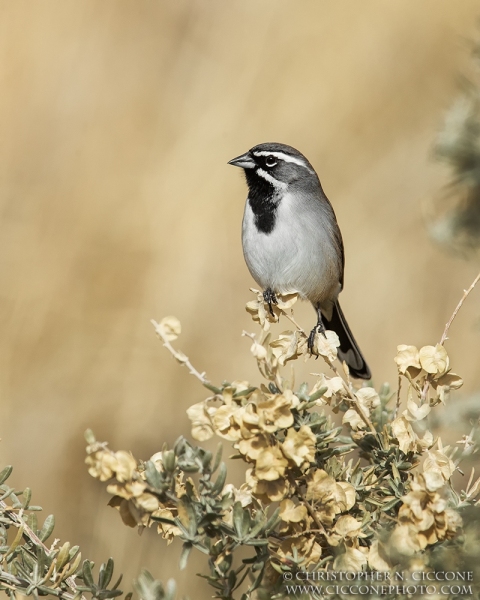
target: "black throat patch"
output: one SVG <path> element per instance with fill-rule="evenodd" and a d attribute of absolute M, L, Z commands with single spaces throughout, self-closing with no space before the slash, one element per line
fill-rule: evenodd
<path fill-rule="evenodd" d="M 253 171 L 246 169 L 245 173 L 249 190 L 248 201 L 254 214 L 255 224 L 258 230 L 263 233 L 268 234 L 272 232 L 275 226 L 276 214 L 279 202 L 278 193 L 274 186 Z"/>

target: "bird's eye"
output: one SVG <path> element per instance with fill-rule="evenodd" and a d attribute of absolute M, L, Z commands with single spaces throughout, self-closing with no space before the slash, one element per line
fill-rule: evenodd
<path fill-rule="evenodd" d="M 265 163 L 267 167 L 272 167 L 276 165 L 277 163 L 277 162 L 274 156 L 270 155 L 271 156 L 267 156 L 265 160 Z"/>

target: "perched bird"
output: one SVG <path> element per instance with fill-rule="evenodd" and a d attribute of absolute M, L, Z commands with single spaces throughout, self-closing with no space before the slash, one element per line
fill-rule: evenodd
<path fill-rule="evenodd" d="M 248 195 L 243 218 L 242 239 L 244 256 L 251 275 L 262 288 L 265 300 L 272 311 L 272 303 L 276 303 L 276 294 L 297 292 L 301 297 L 310 301 L 317 312 L 317 324 L 311 331 L 308 341 L 309 350 L 313 353 L 316 332 L 325 334 L 325 328 L 336 332 L 340 341 L 339 358 L 347 363 L 351 374 L 356 378 L 371 379 L 371 372 L 351 332 L 338 302 L 338 296 L 343 287 L 344 265 L 343 241 L 334 211 L 323 190 L 316 172 L 308 160 L 297 150 L 287 145 L 276 143 L 264 143 L 256 146 L 244 154 L 233 159 L 228 163 L 244 169 L 248 188 Z"/>

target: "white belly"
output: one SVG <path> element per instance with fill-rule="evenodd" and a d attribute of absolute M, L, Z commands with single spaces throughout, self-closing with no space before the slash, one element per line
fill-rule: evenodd
<path fill-rule="evenodd" d="M 296 292 L 313 303 L 328 304 L 336 299 L 340 291 L 340 267 L 337 250 L 334 245 L 331 232 L 323 226 L 324 221 L 321 210 L 299 211 L 291 197 L 287 194 L 282 199 L 277 209 L 275 227 L 269 235 L 258 231 L 255 225 L 253 212 L 247 200 L 244 215 L 242 237 L 244 254 L 247 265 L 254 279 L 264 290 L 269 288 L 278 293 Z"/>

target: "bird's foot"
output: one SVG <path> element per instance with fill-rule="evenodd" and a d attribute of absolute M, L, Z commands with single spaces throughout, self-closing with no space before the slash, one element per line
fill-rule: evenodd
<path fill-rule="evenodd" d="M 318 353 L 316 352 L 314 347 L 315 343 L 315 338 L 317 333 L 322 333 L 326 339 L 326 331 L 323 322 L 319 321 L 311 331 L 308 338 L 307 345 L 309 351 L 311 355 L 315 355 L 318 359 Z"/>
<path fill-rule="evenodd" d="M 273 318 L 275 315 L 273 311 L 272 304 L 278 305 L 277 304 L 277 299 L 275 293 L 271 288 L 267 288 L 263 293 L 263 295 L 264 301 L 268 304 L 270 313 L 271 314 Z"/>

